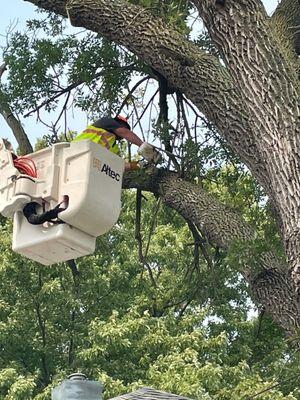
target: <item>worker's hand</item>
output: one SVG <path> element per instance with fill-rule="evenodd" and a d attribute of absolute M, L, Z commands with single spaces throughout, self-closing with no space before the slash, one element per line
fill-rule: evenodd
<path fill-rule="evenodd" d="M 139 154 L 147 160 L 148 162 L 156 165 L 162 161 L 162 157 L 161 155 L 153 146 L 146 142 L 143 142 L 141 146 L 138 149 L 138 154 Z"/>
<path fill-rule="evenodd" d="M 125 162 L 125 171 L 129 171 L 136 170 L 140 169 L 140 166 L 138 162 L 136 161 L 132 161 L 130 162 Z"/>

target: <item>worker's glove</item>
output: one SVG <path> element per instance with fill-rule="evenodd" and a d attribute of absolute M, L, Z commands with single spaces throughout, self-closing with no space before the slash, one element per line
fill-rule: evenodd
<path fill-rule="evenodd" d="M 146 142 L 143 142 L 141 146 L 138 149 L 138 154 L 139 154 L 147 160 L 148 162 L 156 165 L 162 161 L 162 157 L 161 155 L 153 146 Z"/>
<path fill-rule="evenodd" d="M 136 170 L 140 169 L 140 167 L 139 163 L 135 161 L 130 161 L 132 162 L 127 162 L 126 165 L 126 170 Z"/>

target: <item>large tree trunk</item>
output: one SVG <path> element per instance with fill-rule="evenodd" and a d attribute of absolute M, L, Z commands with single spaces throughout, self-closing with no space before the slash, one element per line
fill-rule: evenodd
<path fill-rule="evenodd" d="M 282 225 L 282 233 L 289 263 L 293 271 L 295 282 L 299 286 L 300 271 L 299 220 L 300 194 L 299 163 L 300 145 L 300 134 L 299 83 L 295 57 L 277 38 L 270 26 L 266 17 L 265 11 L 260 1 L 226 1 L 226 7 L 217 7 L 214 0 L 200 1 L 195 0 L 195 3 L 208 28 L 212 39 L 220 51 L 235 84 L 239 88 L 240 96 L 252 126 L 254 139 L 259 153 L 266 169 L 270 185 L 268 192 L 272 199 Z"/>
<path fill-rule="evenodd" d="M 299 223 L 300 187 L 299 171 L 300 135 L 299 87 L 296 55 L 299 39 L 297 35 L 292 35 L 290 24 L 299 21 L 299 2 L 295 0 L 284 0 L 271 20 L 267 16 L 261 2 L 257 0 L 227 0 L 220 2 L 213 0 L 193 0 L 207 28 L 214 43 L 220 51 L 222 61 L 204 52 L 172 28 L 146 10 L 122 0 L 25 0 L 43 8 L 69 17 L 73 25 L 87 28 L 103 35 L 109 39 L 126 47 L 167 79 L 172 86 L 182 91 L 215 126 L 231 148 L 238 154 L 264 188 L 272 203 L 279 223 L 293 282 L 287 274 L 288 268 L 277 262 L 273 254 L 261 254 L 261 271 L 257 274 L 246 268 L 242 271 L 259 300 L 290 335 L 300 324 L 299 309 L 294 288 L 300 288 L 300 227 Z M 254 232 L 226 210 L 197 188 L 196 192 L 190 185 L 176 178 L 157 177 L 156 190 L 164 199 L 166 203 L 177 209 L 187 220 L 196 219 L 198 225 L 205 228 L 210 240 L 226 248 L 238 237 L 242 240 L 251 240 Z M 208 213 L 208 210 L 221 213 Z"/>

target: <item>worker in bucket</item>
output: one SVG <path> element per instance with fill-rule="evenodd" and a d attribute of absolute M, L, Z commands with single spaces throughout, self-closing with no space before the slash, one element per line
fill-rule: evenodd
<path fill-rule="evenodd" d="M 119 115 L 114 118 L 110 117 L 104 117 L 99 119 L 89 126 L 73 140 L 76 141 L 84 140 L 88 139 L 101 145 L 110 151 L 118 155 L 120 154 L 120 149 L 117 142 L 125 138 L 130 143 L 132 143 L 138 146 L 138 152 L 148 163 L 156 165 L 161 162 L 162 158 L 161 155 L 151 144 L 144 142 L 132 131 L 127 119 L 123 116 Z M 139 169 L 138 162 L 125 162 L 125 171 Z"/>

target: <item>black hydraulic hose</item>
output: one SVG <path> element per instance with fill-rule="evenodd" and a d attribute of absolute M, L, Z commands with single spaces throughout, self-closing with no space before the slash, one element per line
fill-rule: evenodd
<path fill-rule="evenodd" d="M 42 223 L 49 222 L 53 222 L 52 220 L 57 218 L 59 212 L 60 212 L 66 209 L 65 208 L 61 208 L 59 203 L 54 209 L 47 211 L 46 211 L 40 214 L 37 213 L 37 207 L 41 205 L 35 202 L 29 202 L 23 209 L 23 213 L 26 218 L 30 224 L 37 225 L 44 224 Z"/>

